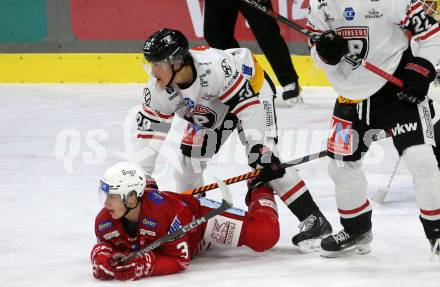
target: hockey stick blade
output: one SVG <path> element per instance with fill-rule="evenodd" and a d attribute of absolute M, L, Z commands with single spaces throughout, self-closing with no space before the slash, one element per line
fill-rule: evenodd
<path fill-rule="evenodd" d="M 382 204 L 383 203 L 386 196 L 388 192 L 384 189 L 378 189 L 375 194 L 371 198 L 374 202 Z"/>
<path fill-rule="evenodd" d="M 218 215 L 227 210 L 233 206 L 233 201 L 232 194 L 230 190 L 223 181 L 217 178 L 214 178 L 219 186 L 222 193 L 222 202 L 220 206 L 216 209 L 212 210 L 206 214 L 195 219 L 189 223 L 183 226 L 179 229 L 160 238 L 156 240 L 144 248 L 137 251 L 126 257 L 118 259 L 115 264 L 121 265 L 125 264 L 135 258 L 143 254 L 153 250 L 165 243 L 172 241 L 182 236 L 189 231 L 206 222 L 210 219 Z"/>
<path fill-rule="evenodd" d="M 390 190 L 391 184 L 396 174 L 396 172 L 400 163 L 401 159 L 401 157 L 399 157 L 394 167 L 393 171 L 386 187 L 386 189 L 379 189 L 371 198 L 374 202 L 382 204 Z"/>

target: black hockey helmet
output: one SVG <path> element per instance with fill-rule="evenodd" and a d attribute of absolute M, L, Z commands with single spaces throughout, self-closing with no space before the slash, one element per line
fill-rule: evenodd
<path fill-rule="evenodd" d="M 147 39 L 144 45 L 143 50 L 144 56 L 146 60 L 151 61 L 158 61 L 166 59 L 169 59 L 172 64 L 177 60 L 184 60 L 189 54 L 189 44 L 187 39 L 180 31 L 166 28 L 163 28 L 152 35 Z"/>

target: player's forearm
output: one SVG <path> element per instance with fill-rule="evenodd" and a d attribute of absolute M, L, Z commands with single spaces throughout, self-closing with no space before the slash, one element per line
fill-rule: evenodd
<path fill-rule="evenodd" d="M 189 264 L 189 260 L 181 257 L 174 257 L 168 256 L 158 253 L 156 253 L 156 264 L 151 276 L 162 275 L 172 274 L 181 272 L 187 269 Z"/>
<path fill-rule="evenodd" d="M 160 149 L 164 141 L 160 139 L 156 139 L 152 138 L 150 139 L 140 138 L 135 139 L 135 150 L 134 157 L 136 161 L 138 161 L 145 171 L 147 173 L 151 175 L 154 171 L 157 158 L 159 154 Z"/>

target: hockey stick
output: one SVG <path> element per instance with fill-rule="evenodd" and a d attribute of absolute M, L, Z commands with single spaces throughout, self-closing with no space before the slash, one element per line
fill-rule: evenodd
<path fill-rule="evenodd" d="M 285 17 L 262 5 L 254 0 L 239 0 L 248 5 L 263 13 L 268 16 L 285 24 L 291 28 L 315 40 L 319 40 L 320 34 L 308 30 L 302 26 L 291 21 Z M 403 81 L 395 77 L 387 72 L 372 64 L 356 56 L 357 55 L 348 54 L 344 57 L 350 61 L 361 65 L 372 72 L 387 80 L 398 87 L 403 88 Z"/>
<path fill-rule="evenodd" d="M 281 168 L 286 168 L 294 166 L 317 159 L 327 156 L 327 149 L 319 152 L 315 153 L 299 158 L 281 164 Z M 237 176 L 236 176 L 223 180 L 224 184 L 228 185 L 256 177 L 260 174 L 261 170 L 257 170 L 250 172 Z M 218 183 L 212 183 L 198 188 L 186 190 L 181 194 L 193 195 L 205 192 L 214 189 L 218 188 Z"/>
<path fill-rule="evenodd" d="M 327 156 L 327 149 L 319 152 L 311 154 L 306 156 L 291 160 L 282 164 L 281 163 L 281 167 L 286 168 L 294 166 L 311 161 L 317 159 Z M 228 185 L 249 179 L 255 177 L 259 175 L 261 171 L 259 169 L 254 171 L 250 172 L 237 176 L 232 177 L 224 180 L 223 182 Z M 218 183 L 212 183 L 207 185 L 193 189 L 186 190 L 181 194 L 194 195 L 199 194 L 210 190 L 218 188 Z M 380 140 L 389 136 L 386 132 L 381 132 L 373 136 L 373 141 Z"/>
<path fill-rule="evenodd" d="M 114 262 L 120 265 L 124 264 L 139 256 L 155 249 L 161 245 L 170 241 L 172 241 L 182 236 L 189 231 L 194 228 L 206 222 L 210 219 L 220 214 L 233 206 L 233 202 L 232 195 L 228 187 L 220 179 L 216 178 L 215 180 L 220 187 L 222 194 L 222 202 L 220 206 L 216 209 L 212 210 L 206 214 L 200 217 L 195 219 L 174 232 L 168 234 L 156 240 L 147 246 L 137 251 L 126 257 L 118 259 L 119 260 Z"/>
<path fill-rule="evenodd" d="M 386 189 L 380 189 L 373 195 L 371 199 L 376 202 L 379 203 L 383 203 L 385 198 L 388 193 L 390 189 L 391 184 L 395 176 L 396 172 L 401 160 L 401 157 L 399 157 L 394 167 L 392 174 L 386 187 Z"/>

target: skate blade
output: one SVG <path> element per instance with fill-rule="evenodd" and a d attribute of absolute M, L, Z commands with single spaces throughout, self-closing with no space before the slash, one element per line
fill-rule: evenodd
<path fill-rule="evenodd" d="M 369 245 L 356 245 L 358 246 L 353 246 L 349 248 L 339 251 L 328 251 L 322 250 L 322 251 L 320 255 L 321 257 L 330 258 L 344 257 L 348 256 L 357 255 L 363 255 L 367 254 L 371 252 L 371 249 Z"/>
<path fill-rule="evenodd" d="M 331 235 L 330 233 L 328 234 L 324 234 L 319 237 L 307 240 L 304 240 L 299 243 L 298 244 L 299 251 L 303 253 L 311 253 L 319 251 L 321 251 L 321 243 L 322 239 L 327 237 Z"/>

